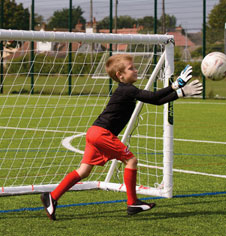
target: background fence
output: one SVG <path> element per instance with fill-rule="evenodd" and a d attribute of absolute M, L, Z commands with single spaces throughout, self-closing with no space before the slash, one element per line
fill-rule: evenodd
<path fill-rule="evenodd" d="M 225 41 L 226 4 L 225 0 L 203 0 L 201 1 L 191 0 L 187 2 L 179 0 L 141 0 L 139 1 L 131 0 L 51 0 L 47 1 L 43 0 L 0 0 L 1 8 L 0 27 L 6 29 L 20 29 L 43 30 L 65 31 L 76 32 L 101 32 L 106 33 L 110 32 L 117 33 L 149 33 L 172 34 L 175 38 L 175 74 L 177 75 L 183 68 L 186 64 L 190 63 L 193 67 L 193 76 L 198 78 L 203 81 L 204 89 L 203 98 L 226 98 L 226 81 L 214 82 L 205 79 L 201 73 L 200 64 L 203 57 L 210 52 L 215 51 L 225 52 Z M 14 46 L 12 41 L 12 45 L 6 45 L 2 42 L 0 46 L 1 52 L 1 83 L 3 86 L 4 74 L 4 70 L 3 66 L 4 62 L 3 49 L 7 47 L 9 52 Z M 35 80 L 31 69 L 31 82 Z M 34 56 L 31 51 L 31 61 Z M 34 46 L 35 45 L 30 44 L 31 50 Z M 1 85 L 1 92 L 3 93 L 3 88 Z"/>

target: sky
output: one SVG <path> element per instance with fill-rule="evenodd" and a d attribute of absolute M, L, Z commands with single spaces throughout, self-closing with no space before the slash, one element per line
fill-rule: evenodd
<path fill-rule="evenodd" d="M 177 19 L 177 25 L 180 25 L 188 31 L 198 31 L 202 28 L 203 16 L 203 0 L 165 0 L 165 13 L 170 15 L 174 15 Z M 128 15 L 134 18 L 142 18 L 145 16 L 154 16 L 154 0 L 118 0 L 117 16 Z M 45 20 L 52 16 L 54 11 L 69 7 L 69 0 L 35 0 L 35 12 L 38 14 L 43 16 Z M 109 0 L 93 0 L 93 15 L 97 21 L 102 19 L 107 16 L 109 16 Z M 84 12 L 83 16 L 89 21 L 90 17 L 90 0 L 72 0 L 72 5 L 76 7 L 80 6 Z M 207 22 L 208 20 L 208 15 L 215 5 L 219 3 L 219 0 L 206 0 L 206 8 Z M 17 3 L 23 3 L 24 8 L 30 8 L 32 0 L 16 0 Z M 159 19 L 162 12 L 162 0 L 158 0 L 157 13 Z M 113 15 L 115 14 L 115 10 L 114 6 L 115 0 L 113 0 Z"/>

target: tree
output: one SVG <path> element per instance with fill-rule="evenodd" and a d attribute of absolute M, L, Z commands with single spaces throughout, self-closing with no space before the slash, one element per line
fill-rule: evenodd
<path fill-rule="evenodd" d="M 29 20 L 30 16 L 28 8 L 24 8 L 22 3 L 18 4 L 14 1 L 16 0 L 5 0 L 4 3 L 4 15 L 3 28 L 6 29 L 29 30 Z"/>
<path fill-rule="evenodd" d="M 109 17 L 104 17 L 102 20 L 97 23 L 97 27 L 98 31 L 100 29 L 109 29 L 109 26 L 110 22 Z"/>
<path fill-rule="evenodd" d="M 222 41 L 224 37 L 224 28 L 226 21 L 226 13 L 225 15 L 226 9 L 226 0 L 220 0 L 219 4 L 215 5 L 208 16 L 207 36 L 207 38 L 208 42 L 213 43 L 217 41 Z"/>
<path fill-rule="evenodd" d="M 176 25 L 176 17 L 173 15 L 171 16 L 167 14 L 165 14 L 165 24 L 166 30 L 173 29 L 175 29 Z M 164 16 L 161 16 L 160 19 L 161 25 L 162 23 L 162 17 Z"/>
<path fill-rule="evenodd" d="M 143 26 L 144 28 L 142 32 L 144 33 L 147 32 L 153 32 L 154 26 L 154 17 L 152 16 L 145 16 L 142 18 L 140 18 L 136 19 L 129 16 L 121 16 L 117 18 L 117 27 L 118 29 L 125 28 L 132 28 L 135 26 L 133 25 L 139 26 Z M 165 16 L 166 26 L 167 29 L 174 28 L 176 27 L 176 18 L 175 16 L 171 16 L 166 14 Z M 109 17 L 105 17 L 100 21 L 98 22 L 97 29 L 109 29 Z M 161 17 L 160 20 L 157 20 L 157 27 L 160 28 L 161 26 Z"/>
<path fill-rule="evenodd" d="M 138 24 L 137 23 L 136 19 L 133 18 L 129 16 L 125 15 L 126 16 L 121 16 L 117 18 L 117 27 L 118 29 L 125 28 L 133 28 L 134 24 Z M 98 22 L 97 27 L 98 31 L 100 29 L 109 29 L 109 26 L 110 22 L 109 17 L 106 17 L 104 18 L 100 21 Z M 113 26 L 114 28 L 114 23 Z"/>
<path fill-rule="evenodd" d="M 35 25 L 39 25 L 37 24 L 41 25 L 44 21 L 44 17 L 41 15 L 35 13 Z"/>
<path fill-rule="evenodd" d="M 154 27 L 154 17 L 152 16 L 145 16 L 145 17 L 137 19 L 137 22 L 139 26 L 143 26 L 144 28 L 144 30 L 153 31 Z M 158 24 L 157 22 L 158 26 L 160 22 L 157 20 Z"/>
<path fill-rule="evenodd" d="M 56 28 L 68 28 L 69 10 L 68 8 L 65 8 L 60 11 L 55 11 L 53 15 L 48 21 L 47 28 L 51 29 Z M 77 8 L 73 7 L 72 10 L 72 27 L 76 27 L 74 26 L 79 22 L 83 24 L 86 22 L 82 15 L 84 13 L 80 7 L 79 5 Z"/>
<path fill-rule="evenodd" d="M 118 17 L 117 22 L 117 27 L 120 28 L 133 28 L 134 26 L 135 24 L 136 26 L 137 20 L 129 16 L 125 15 L 126 16 L 122 16 Z"/>

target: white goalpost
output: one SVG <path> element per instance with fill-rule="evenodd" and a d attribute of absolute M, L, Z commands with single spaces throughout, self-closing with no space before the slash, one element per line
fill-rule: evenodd
<path fill-rule="evenodd" d="M 51 32 L 38 31 L 0 30 L 0 39 L 4 48 L 1 54 L 0 133 L 0 196 L 7 195 L 43 192 L 52 191 L 67 173 L 78 167 L 82 159 L 85 146 L 85 135 L 87 130 L 102 111 L 106 105 L 117 84 L 107 77 L 103 69 L 106 60 L 111 54 L 124 53 L 131 54 L 134 58 L 135 65 L 138 69 L 139 79 L 135 85 L 140 88 L 148 90 L 153 90 L 168 86 L 174 73 L 174 53 L 173 36 L 163 35 L 147 35 L 137 34 L 133 35 L 85 33 Z M 143 194 L 171 198 L 173 189 L 173 104 L 169 103 L 162 106 L 156 106 L 137 102 L 134 112 L 128 124 L 119 137 L 130 149 L 138 159 L 137 186 L 137 194 Z M 103 167 L 95 166 L 91 174 L 86 181 L 76 184 L 70 190 L 102 189 L 120 191 L 126 191 L 123 181 L 123 165 L 114 159 Z M 9 46 L 12 41 L 14 46 Z"/>

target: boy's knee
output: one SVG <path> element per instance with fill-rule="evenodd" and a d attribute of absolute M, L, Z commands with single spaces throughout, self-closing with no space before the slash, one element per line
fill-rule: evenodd
<path fill-rule="evenodd" d="M 127 160 L 125 164 L 126 164 L 126 167 L 135 169 L 137 167 L 138 161 L 136 157 L 132 157 L 131 159 Z"/>
<path fill-rule="evenodd" d="M 82 164 L 78 170 L 77 168 L 77 173 L 78 173 L 81 179 L 87 178 L 89 175 L 92 169 L 92 166 L 86 164 Z"/>
<path fill-rule="evenodd" d="M 134 158 L 131 158 L 132 163 L 136 165 L 138 164 L 138 161 L 136 157 L 132 157 Z"/>
<path fill-rule="evenodd" d="M 82 173 L 80 177 L 81 177 L 81 179 L 87 178 L 89 176 L 90 172 L 84 172 L 86 173 Z"/>

